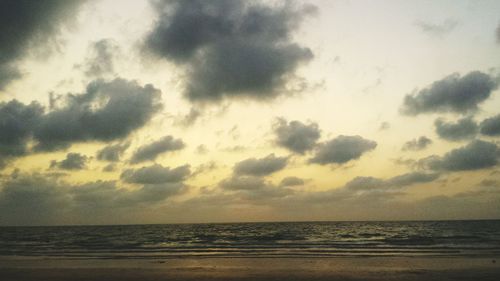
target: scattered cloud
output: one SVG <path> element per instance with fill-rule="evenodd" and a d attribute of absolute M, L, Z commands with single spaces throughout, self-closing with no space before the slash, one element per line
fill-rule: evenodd
<path fill-rule="evenodd" d="M 150 166 L 144 167 L 137 169 L 128 169 L 123 172 L 120 177 L 124 181 L 129 183 L 146 184 L 153 184 L 172 183 L 181 182 L 185 180 L 191 173 L 189 164 L 175 168 L 164 167 L 158 164 L 155 164 Z"/>
<path fill-rule="evenodd" d="M 219 101 L 227 97 L 242 97 L 263 100 L 273 98 L 286 92 L 284 89 L 289 77 L 294 75 L 296 68 L 302 63 L 311 60 L 313 55 L 310 49 L 302 47 L 291 41 L 291 34 L 297 29 L 304 17 L 315 13 L 316 8 L 310 5 L 298 7 L 288 2 L 271 6 L 238 0 L 234 1 L 219 0 L 215 1 L 158 1 L 153 5 L 159 16 L 145 40 L 145 47 L 153 53 L 187 67 L 187 77 L 185 95 L 189 100 L 197 102 L 210 102 Z"/>
<path fill-rule="evenodd" d="M 498 115 L 488 118 L 482 121 L 479 126 L 481 134 L 489 136 L 500 136 L 500 114 L 499 113 Z"/>
<path fill-rule="evenodd" d="M 92 43 L 90 47 L 90 52 L 83 66 L 83 69 L 86 76 L 91 77 L 100 78 L 110 74 L 114 74 L 115 69 L 114 60 L 117 55 L 119 48 L 117 44 L 111 39 L 103 39 Z"/>
<path fill-rule="evenodd" d="M 151 85 L 140 86 L 137 82 L 120 79 L 116 79 L 109 82 L 102 80 L 95 80 L 88 85 L 85 93 L 76 95 L 70 94 L 66 97 L 66 104 L 49 112 L 42 117 L 34 132 L 34 137 L 37 141 L 36 150 L 50 151 L 68 147 L 74 142 L 97 141 L 110 141 L 126 137 L 135 130 L 145 125 L 161 107 L 160 100 L 160 91 Z"/>
<path fill-rule="evenodd" d="M 431 144 L 432 144 L 432 140 L 429 138 L 425 136 L 420 136 L 420 137 L 406 142 L 403 146 L 402 149 L 404 151 L 417 151 L 422 150 L 426 148 Z"/>
<path fill-rule="evenodd" d="M 35 102 L 28 105 L 25 105 L 15 100 L 8 102 L 0 102 L 0 168 L 5 165 L 8 158 L 25 155 L 28 151 L 27 145 L 32 133 L 43 113 L 43 107 Z"/>
<path fill-rule="evenodd" d="M 183 116 L 177 120 L 175 122 L 176 125 L 181 125 L 179 126 L 187 127 L 191 126 L 201 117 L 202 113 L 200 110 L 195 108 L 191 108 L 188 114 Z"/>
<path fill-rule="evenodd" d="M 183 149 L 185 147 L 185 143 L 180 139 L 175 139 L 171 136 L 166 136 L 162 138 L 149 144 L 144 145 L 140 147 L 135 151 L 130 160 L 131 164 L 135 164 L 147 161 L 153 161 L 160 155 L 167 152 L 179 150 Z"/>
<path fill-rule="evenodd" d="M 452 19 L 447 19 L 440 23 L 433 23 L 421 21 L 418 21 L 414 24 L 422 31 L 434 37 L 441 38 L 447 35 L 453 31 L 458 25 L 460 23 L 456 20 Z"/>
<path fill-rule="evenodd" d="M 436 119 L 434 123 L 436 132 L 439 137 L 446 140 L 451 141 L 459 141 L 464 140 L 471 139 L 475 137 L 478 131 L 478 126 L 472 117 L 466 117 L 453 122 L 447 122 L 441 118 Z"/>
<path fill-rule="evenodd" d="M 52 160 L 50 166 L 50 168 L 57 168 L 65 170 L 81 170 L 86 168 L 86 164 L 89 160 L 90 159 L 86 156 L 78 153 L 67 153 L 66 158 L 60 161 Z"/>
<path fill-rule="evenodd" d="M 313 123 L 305 124 L 299 121 L 292 121 L 288 122 L 284 119 L 278 118 L 276 122 L 273 126 L 274 132 L 276 136 L 276 143 L 280 146 L 284 147 L 293 152 L 301 154 L 304 154 L 305 152 L 314 148 L 318 139 L 320 138 L 321 133 L 319 128 L 317 124 Z"/>
<path fill-rule="evenodd" d="M 112 162 L 116 162 L 120 161 L 121 158 L 126 149 L 130 146 L 130 145 L 129 141 L 125 143 L 111 144 L 104 147 L 102 149 L 98 151 L 96 156 L 98 160 Z"/>
<path fill-rule="evenodd" d="M 310 163 L 315 163 L 323 165 L 330 164 L 344 164 L 350 161 L 359 159 L 363 154 L 376 148 L 377 144 L 375 141 L 365 139 L 360 136 L 346 136 L 342 135 L 325 143 L 320 144 L 316 151 L 314 157 L 310 159 Z"/>
<path fill-rule="evenodd" d="M 18 68 L 17 63 L 31 48 L 39 48 L 49 42 L 54 40 L 54 36 L 58 33 L 63 22 L 76 14 L 76 9 L 83 1 L 58 1 L 54 0 L 42 1 L 19 0 L 17 1 L 0 1 L 0 42 L 4 42 L 0 46 L 0 91 L 10 82 L 21 77 L 21 72 Z"/>
<path fill-rule="evenodd" d="M 300 186 L 305 184 L 305 181 L 302 179 L 297 177 L 291 176 L 283 178 L 281 182 L 280 181 L 280 186 Z"/>
<path fill-rule="evenodd" d="M 379 127 L 379 131 L 382 131 L 390 129 L 390 123 L 388 122 L 382 122 Z"/>
<path fill-rule="evenodd" d="M 234 173 L 237 175 L 265 176 L 281 170 L 286 166 L 288 161 L 288 157 L 277 157 L 273 154 L 269 154 L 268 156 L 259 159 L 255 158 L 250 158 L 242 161 L 235 164 L 234 169 Z"/>
<path fill-rule="evenodd" d="M 462 76 L 456 73 L 450 75 L 441 80 L 435 82 L 428 87 L 413 94 L 406 95 L 402 109 L 403 113 L 409 115 L 416 115 L 426 113 L 439 113 L 450 112 L 463 114 L 478 111 L 478 105 L 490 97 L 491 93 L 498 87 L 498 83 L 494 78 L 487 74 L 478 71 L 474 71 Z"/>
<path fill-rule="evenodd" d="M 262 200 L 276 198 L 281 198 L 293 194 L 293 190 L 285 187 L 281 187 L 275 186 L 270 183 L 266 181 L 261 177 L 251 176 L 234 176 L 223 180 L 219 183 L 219 187 L 225 190 L 236 192 L 243 198 L 247 200 Z"/>

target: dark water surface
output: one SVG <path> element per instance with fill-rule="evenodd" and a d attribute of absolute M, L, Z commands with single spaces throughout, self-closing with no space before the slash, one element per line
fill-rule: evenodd
<path fill-rule="evenodd" d="M 488 221 L 440 221 L 418 222 L 310 222 L 198 224 L 102 226 L 15 227 L 0 227 L 0 256 L 30 256 L 92 258 L 159 258 L 197 256 L 206 257 L 318 257 L 341 256 L 498 256 L 500 252 L 500 220 L 490 220 Z"/>

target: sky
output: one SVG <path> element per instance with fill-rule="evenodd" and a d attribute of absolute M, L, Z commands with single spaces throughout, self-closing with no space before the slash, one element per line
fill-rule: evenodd
<path fill-rule="evenodd" d="M 260 1 L 214 0 L 209 1 L 123 0 L 56 1 L 0 0 L 0 225 L 132 224 L 149 223 L 190 223 L 263 221 L 500 219 L 500 1 Z"/>

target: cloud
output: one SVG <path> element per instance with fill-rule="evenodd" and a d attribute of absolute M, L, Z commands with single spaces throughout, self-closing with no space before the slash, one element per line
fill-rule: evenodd
<path fill-rule="evenodd" d="M 112 162 L 118 162 L 125 151 L 130 145 L 129 141 L 127 143 L 120 144 L 122 143 L 108 145 L 99 150 L 96 155 L 98 160 Z"/>
<path fill-rule="evenodd" d="M 72 224 L 79 223 L 89 224 L 98 222 L 110 224 L 118 220 L 124 222 L 129 221 L 133 215 L 142 210 L 154 207 L 174 195 L 178 194 L 184 187 L 183 183 L 144 184 L 137 188 L 132 189 L 120 187 L 115 181 L 97 181 L 80 184 L 72 184 L 46 174 L 35 173 L 31 174 L 19 173 L 14 176 L 0 180 L 0 220 L 3 224 L 10 225 Z"/>
<path fill-rule="evenodd" d="M 84 1 L 63 1 L 51 0 L 41 1 L 17 0 L 15 1 L 0 1 L 0 43 L 0 79 L 0 90 L 4 88 L 10 81 L 21 77 L 21 73 L 18 69 L 17 64 L 18 60 L 24 56 L 30 48 L 37 48 L 54 39 L 53 35 L 57 34 L 63 21 L 71 16 L 75 15 L 75 8 Z"/>
<path fill-rule="evenodd" d="M 499 136 L 500 134 L 500 114 L 497 115 L 483 120 L 480 124 L 480 130 L 481 134 L 489 136 Z"/>
<path fill-rule="evenodd" d="M 271 174 L 277 171 L 281 170 L 287 165 L 288 159 L 287 157 L 277 157 L 273 154 L 269 154 L 268 156 L 259 159 L 255 158 L 250 158 L 242 161 L 235 164 L 234 169 L 234 173 L 238 175 L 242 175 L 263 176 Z"/>
<path fill-rule="evenodd" d="M 68 206 L 70 199 L 68 195 L 64 193 L 62 187 L 57 180 L 39 174 L 35 174 L 31 176 L 21 175 L 10 178 L 2 182 L 0 192 L 0 220 L 4 224 L 45 224 L 50 222 L 55 217 L 59 216 L 62 211 Z"/>
<path fill-rule="evenodd" d="M 382 122 L 379 127 L 379 131 L 384 131 L 390 129 L 390 127 L 391 127 L 389 122 Z"/>
<path fill-rule="evenodd" d="M 433 156 L 423 159 L 422 160 L 427 167 L 434 170 L 455 171 L 462 171 L 483 169 L 492 167 L 497 165 L 499 156 L 499 151 L 496 144 L 480 140 L 475 140 L 464 146 L 453 150 L 452 150 L 444 155 L 443 157 Z"/>
<path fill-rule="evenodd" d="M 90 47 L 90 53 L 85 62 L 83 66 L 85 75 L 89 77 L 94 77 L 98 78 L 110 74 L 114 74 L 114 59 L 119 51 L 119 47 L 117 45 L 113 40 L 109 39 L 103 39 L 92 43 Z"/>
<path fill-rule="evenodd" d="M 436 132 L 440 138 L 450 141 L 458 141 L 463 140 L 470 139 L 475 137 L 478 131 L 478 126 L 474 120 L 470 117 L 466 117 L 453 122 L 447 122 L 441 118 L 436 119 L 434 123 Z"/>
<path fill-rule="evenodd" d="M 293 194 L 293 190 L 289 189 L 285 187 L 281 187 L 275 186 L 265 181 L 262 177 L 250 176 L 234 176 L 223 180 L 218 184 L 222 189 L 235 192 L 243 198 L 247 200 L 263 200 L 275 198 L 281 198 Z"/>
<path fill-rule="evenodd" d="M 283 178 L 281 182 L 280 181 L 280 186 L 298 186 L 306 184 L 304 183 L 306 182 L 302 179 L 297 177 L 291 176 L 289 177 L 287 177 Z"/>
<path fill-rule="evenodd" d="M 420 136 L 419 138 L 408 141 L 403 145 L 402 150 L 405 151 L 417 151 L 425 149 L 425 148 L 431 144 L 432 144 L 432 140 L 425 136 Z"/>
<path fill-rule="evenodd" d="M 451 19 L 447 19 L 443 21 L 444 22 L 438 24 L 421 21 L 418 21 L 414 24 L 421 29 L 420 30 L 432 36 L 439 38 L 441 38 L 453 31 L 458 25 L 458 21 Z"/>
<path fill-rule="evenodd" d="M 150 166 L 137 169 L 128 169 L 123 172 L 120 177 L 124 181 L 129 183 L 146 184 L 151 184 L 172 183 L 181 182 L 185 180 L 191 173 L 189 165 L 186 165 L 171 169 L 158 164 L 155 164 Z"/>
<path fill-rule="evenodd" d="M 28 105 L 25 105 L 15 100 L 8 102 L 0 102 L 0 167 L 3 167 L 6 163 L 6 159 L 12 157 L 25 155 L 28 151 L 27 145 L 33 130 L 37 125 L 39 120 L 43 113 L 43 107 L 37 103 L 34 102 Z"/>
<path fill-rule="evenodd" d="M 291 151 L 296 153 L 303 154 L 307 151 L 313 149 L 317 141 L 320 137 L 320 129 L 316 123 L 305 124 L 298 121 L 291 121 L 287 123 L 286 119 L 279 118 L 273 126 L 274 132 L 276 136 L 276 143 L 280 146 L 284 147 Z"/>
<path fill-rule="evenodd" d="M 137 149 L 132 156 L 130 161 L 133 165 L 141 162 L 150 161 L 154 161 L 159 155 L 171 151 L 182 150 L 185 146 L 184 142 L 180 139 L 175 139 L 171 136 L 165 136 L 159 140 L 142 146 Z"/>
<path fill-rule="evenodd" d="M 309 159 L 311 163 L 315 163 L 323 165 L 330 164 L 344 164 L 350 161 L 359 159 L 363 154 L 376 148 L 377 144 L 375 141 L 365 139 L 360 136 L 347 136 L 341 135 L 336 138 L 322 144 L 320 144 L 313 158 Z"/>
<path fill-rule="evenodd" d="M 182 117 L 175 121 L 175 124 L 178 125 L 186 127 L 188 127 L 192 125 L 201 117 L 202 113 L 201 111 L 195 108 L 191 108 L 188 114 Z"/>
<path fill-rule="evenodd" d="M 52 160 L 51 163 L 50 167 L 53 168 L 57 168 L 65 170 L 81 170 L 86 168 L 86 163 L 87 163 L 89 159 L 87 156 L 77 153 L 68 153 L 65 159 L 60 161 Z"/>
<path fill-rule="evenodd" d="M 273 98 L 286 92 L 284 89 L 289 77 L 294 75 L 295 71 L 299 65 L 312 59 L 312 51 L 291 41 L 291 35 L 299 26 L 303 18 L 315 12 L 316 8 L 308 4 L 298 8 L 288 2 L 281 5 L 267 6 L 239 0 L 233 1 L 222 0 L 212 1 L 194 1 L 159 1 L 153 6 L 159 15 L 154 27 L 145 39 L 145 47 L 153 53 L 186 67 L 188 76 L 186 84 L 185 95 L 190 101 L 213 102 L 228 97 L 242 97 L 263 100 Z"/>
<path fill-rule="evenodd" d="M 450 75 L 441 80 L 435 82 L 428 87 L 419 91 L 415 94 L 410 94 L 405 96 L 402 112 L 408 115 L 416 115 L 426 113 L 441 113 L 445 112 L 462 113 L 475 112 L 478 108 L 478 104 L 485 101 L 498 86 L 498 82 L 492 77 L 487 74 L 477 71 L 469 73 L 462 77 L 456 73 Z"/>
<path fill-rule="evenodd" d="M 66 99 L 66 105 L 55 109 L 44 115 L 34 133 L 34 137 L 37 142 L 36 150 L 50 151 L 68 147 L 74 142 L 97 141 L 110 141 L 126 137 L 135 130 L 145 125 L 161 107 L 160 98 L 161 93 L 150 84 L 141 87 L 137 82 L 120 79 L 116 79 L 109 82 L 102 80 L 93 81 L 88 85 L 85 93 L 76 95 L 68 95 Z"/>

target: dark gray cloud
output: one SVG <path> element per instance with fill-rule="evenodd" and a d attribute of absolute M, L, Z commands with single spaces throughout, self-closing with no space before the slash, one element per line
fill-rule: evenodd
<path fill-rule="evenodd" d="M 496 144 L 480 140 L 475 140 L 460 148 L 454 149 L 447 153 L 443 157 L 433 156 L 421 160 L 427 167 L 434 170 L 456 171 L 475 170 L 493 167 L 497 165 L 499 156 L 499 151 Z"/>
<path fill-rule="evenodd" d="M 424 113 L 434 113 L 451 112 L 464 114 L 465 113 L 477 111 L 479 104 L 485 101 L 498 86 L 498 81 L 489 75 L 478 71 L 474 71 L 462 76 L 456 73 L 450 75 L 441 80 L 435 82 L 428 87 L 413 94 L 406 95 L 402 109 L 403 113 L 409 115 L 416 115 Z"/>
<path fill-rule="evenodd" d="M 131 145 L 128 141 L 127 143 L 123 143 L 113 144 L 103 147 L 102 149 L 98 151 L 96 156 L 98 160 L 104 161 L 115 162 L 119 161 L 126 149 Z"/>
<path fill-rule="evenodd" d="M 15 100 L 8 102 L 0 102 L 0 167 L 2 167 L 6 164 L 6 160 L 11 157 L 21 156 L 27 153 L 28 149 L 27 145 L 33 130 L 37 125 L 43 113 L 43 107 L 37 103 L 34 102 L 28 105 L 25 105 Z"/>
<path fill-rule="evenodd" d="M 316 123 L 305 124 L 299 121 L 292 121 L 288 122 L 280 117 L 273 126 L 274 132 L 276 135 L 276 143 L 281 146 L 286 148 L 295 153 L 303 154 L 307 151 L 313 149 L 317 141 L 320 137 L 320 129 Z"/>
<path fill-rule="evenodd" d="M 89 77 L 94 77 L 98 78 L 110 74 L 114 74 L 114 60 L 116 56 L 119 51 L 118 47 L 114 41 L 110 39 L 103 39 L 98 41 L 91 44 L 90 49 L 90 53 L 85 62 L 83 66 L 84 73 Z"/>
<path fill-rule="evenodd" d="M 377 144 L 375 141 L 365 139 L 360 136 L 347 136 L 341 135 L 336 138 L 322 144 L 320 144 L 313 158 L 309 159 L 311 163 L 315 163 L 323 165 L 330 164 L 343 164 L 353 160 L 359 159 L 363 154 L 376 148 Z"/>
<path fill-rule="evenodd" d="M 420 136 L 419 138 L 408 141 L 403 145 L 402 150 L 405 151 L 417 151 L 425 149 L 425 148 L 431 144 L 432 144 L 432 140 L 425 136 Z"/>
<path fill-rule="evenodd" d="M 89 182 L 77 185 L 66 182 L 57 177 L 53 177 L 48 174 L 32 174 L 18 173 L 14 176 L 3 178 L 0 182 L 0 221 L 5 225 L 27 225 L 56 224 L 93 223 L 100 222 L 110 224 L 121 218 L 122 222 L 129 221 L 133 214 L 144 209 L 160 204 L 170 197 L 179 193 L 185 186 L 181 183 L 144 184 L 135 189 L 123 188 L 114 181 L 101 181 Z M 61 213 L 66 214 L 61 217 Z"/>
<path fill-rule="evenodd" d="M 451 19 L 447 19 L 440 23 L 433 23 L 421 21 L 418 21 L 414 24 L 418 27 L 424 32 L 435 37 L 441 38 L 453 31 L 458 25 L 458 21 Z"/>
<path fill-rule="evenodd" d="M 0 43 L 0 79 L 0 90 L 3 88 L 12 80 L 20 77 L 21 73 L 18 69 L 16 63 L 31 48 L 38 48 L 53 39 L 53 35 L 59 31 L 60 25 L 65 19 L 76 14 L 75 9 L 82 1 L 69 1 L 47 0 L 42 1 L 20 0 L 2 0 L 0 3 Z"/>
<path fill-rule="evenodd" d="M 70 200 L 69 196 L 62 191 L 62 187 L 58 181 L 52 178 L 39 174 L 35 174 L 30 176 L 20 175 L 2 181 L 0 192 L 0 221 L 4 224 L 10 224 L 14 225 L 23 224 L 46 224 L 51 222 L 53 218 L 59 216 L 61 212 L 65 209 Z"/>
<path fill-rule="evenodd" d="M 238 175 L 242 175 L 263 176 L 271 174 L 277 171 L 281 170 L 287 165 L 288 159 L 287 157 L 276 157 L 273 153 L 263 158 L 250 158 L 242 161 L 235 164 L 234 169 L 234 173 Z"/>
<path fill-rule="evenodd" d="M 34 133 L 34 137 L 38 142 L 36 150 L 54 150 L 69 147 L 72 142 L 97 141 L 110 141 L 126 137 L 135 130 L 145 125 L 156 112 L 161 108 L 160 99 L 161 92 L 150 84 L 141 87 L 137 82 L 120 79 L 116 79 L 109 82 L 102 80 L 96 80 L 88 85 L 85 93 L 76 95 L 68 95 L 64 106 L 53 110 L 44 115 Z"/>
<path fill-rule="evenodd" d="M 120 177 L 124 181 L 129 183 L 148 184 L 175 183 L 184 181 L 191 173 L 189 164 L 175 168 L 164 167 L 158 164 L 155 164 L 150 166 L 137 169 L 128 169 L 123 172 Z"/>
<path fill-rule="evenodd" d="M 126 137 L 135 130 L 145 125 L 148 120 L 161 108 L 160 99 L 160 92 L 151 85 L 139 86 L 136 82 L 118 79 L 108 82 L 97 80 L 89 84 L 85 93 L 81 94 L 68 94 L 65 98 L 65 104 L 59 107 L 53 105 L 50 111 L 45 113 L 44 108 L 36 102 L 26 105 L 15 100 L 0 103 L 0 129 L 2 133 L 0 137 L 0 166 L 4 165 L 9 157 L 22 156 L 33 150 L 38 151 L 51 151 L 70 147 L 72 143 L 90 141 L 110 141 Z M 28 143 L 33 139 L 34 147 L 28 147 Z"/>
<path fill-rule="evenodd" d="M 205 102 L 217 101 L 227 97 L 244 97 L 262 100 L 276 97 L 284 92 L 284 86 L 289 76 L 293 75 L 300 63 L 309 61 L 313 56 L 311 51 L 290 41 L 291 35 L 298 27 L 303 18 L 315 12 L 316 8 L 308 5 L 298 8 L 289 3 L 268 6 L 240 0 L 222 0 L 210 1 L 190 0 L 188 1 L 158 1 L 154 6 L 159 16 L 152 31 L 148 35 L 145 41 L 145 47 L 160 57 L 164 57 L 187 67 L 188 73 L 185 95 L 189 100 Z"/>
<path fill-rule="evenodd" d="M 500 114 L 497 115 L 483 120 L 480 124 L 480 130 L 481 134 L 489 136 L 500 136 Z"/>
<path fill-rule="evenodd" d="M 160 155 L 167 152 L 171 151 L 182 150 L 185 146 L 184 142 L 180 139 L 175 139 L 171 136 L 165 136 L 159 140 L 142 146 L 137 149 L 132 156 L 130 162 L 134 164 L 147 161 L 153 161 Z"/>
<path fill-rule="evenodd" d="M 283 178 L 281 182 L 280 181 L 280 186 L 298 186 L 306 184 L 304 183 L 306 182 L 302 179 L 297 177 L 291 176 Z"/>
<path fill-rule="evenodd" d="M 434 123 L 436 132 L 439 137 L 446 140 L 451 141 L 458 141 L 463 140 L 470 139 L 475 137 L 478 131 L 478 126 L 476 122 L 471 117 L 468 117 L 457 120 L 456 122 L 447 122 L 441 118 L 436 119 Z"/>
<path fill-rule="evenodd" d="M 392 200 L 399 195 L 403 195 L 406 188 L 420 184 L 432 182 L 438 179 L 440 175 L 436 173 L 411 172 L 386 179 L 372 177 L 360 176 L 356 177 L 342 186 L 331 190 L 309 193 L 305 196 L 307 202 L 311 203 L 318 202 L 339 203 L 343 202 L 358 203 L 364 202 L 371 205 L 373 202 L 385 203 Z"/>
<path fill-rule="evenodd" d="M 66 158 L 60 161 L 52 160 L 50 166 L 52 168 L 57 168 L 65 170 L 81 170 L 86 168 L 86 164 L 89 160 L 90 159 L 86 156 L 78 153 L 67 153 Z"/>
<path fill-rule="evenodd" d="M 222 180 L 218 185 L 224 189 L 231 190 L 255 190 L 267 185 L 266 182 L 263 178 L 254 176 L 238 176 L 234 177 L 234 176 L 227 179 Z"/>
<path fill-rule="evenodd" d="M 115 163 L 111 163 L 107 165 L 102 168 L 102 171 L 105 172 L 112 172 L 116 170 L 116 166 Z"/>

